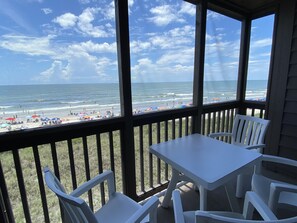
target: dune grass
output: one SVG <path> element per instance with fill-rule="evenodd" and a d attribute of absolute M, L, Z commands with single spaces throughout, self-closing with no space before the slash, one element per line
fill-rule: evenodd
<path fill-rule="evenodd" d="M 42 207 L 42 203 L 37 175 L 33 150 L 32 148 L 19 149 L 19 154 L 30 213 L 32 222 L 44 222 L 44 216 Z M 150 155 L 152 160 L 153 185 L 157 185 L 157 165 L 158 161 L 157 158 L 149 154 L 149 146 L 150 142 L 149 137 L 150 126 L 146 124 L 143 128 L 143 148 L 140 147 L 139 134 L 139 127 L 134 127 L 135 159 L 135 169 L 136 177 L 136 183 L 137 193 L 142 193 L 140 180 L 141 176 L 140 168 L 143 164 L 144 173 L 143 177 L 145 186 L 144 190 L 150 189 Z M 0 154 L 0 157 L 11 204 L 16 222 L 25 222 L 25 218 L 19 190 L 14 160 L 12 152 L 5 152 Z M 112 169 L 112 161 L 113 159 L 115 174 L 117 191 L 122 191 L 122 164 L 121 157 L 120 134 L 119 130 L 112 133 L 112 142 L 115 156 L 111 157 L 110 148 L 110 137 L 108 133 L 100 134 L 102 154 L 101 155 L 103 170 Z M 66 191 L 70 192 L 73 190 L 68 147 L 67 141 L 55 142 L 56 147 L 60 177 L 61 182 L 65 187 Z M 83 142 L 82 138 L 76 138 L 72 140 L 77 185 L 79 185 L 86 181 L 86 171 Z M 95 176 L 99 173 L 99 168 L 98 151 L 96 141 L 96 135 L 87 136 L 87 146 L 90 174 L 91 178 Z M 46 199 L 51 222 L 61 222 L 59 205 L 58 200 L 54 194 L 45 186 L 46 192 Z M 41 168 L 48 166 L 54 171 L 52 153 L 50 144 L 38 145 L 38 152 L 41 163 Z M 94 209 L 101 207 L 101 203 L 100 188 L 98 187 L 92 191 L 94 205 Z M 172 133 L 172 122 L 168 123 L 168 140 L 179 136 L 178 119 L 175 123 L 175 136 Z M 151 124 L 151 139 L 152 143 L 158 143 L 158 124 Z M 160 142 L 165 141 L 165 123 L 161 122 L 159 127 L 160 137 Z M 166 181 L 165 167 L 165 163 L 161 161 L 161 182 Z M 140 163 L 141 157 L 140 149 L 143 149 L 143 163 Z M 88 202 L 88 197 L 86 193 L 83 197 Z M 186 124 L 183 122 L 183 130 Z"/>

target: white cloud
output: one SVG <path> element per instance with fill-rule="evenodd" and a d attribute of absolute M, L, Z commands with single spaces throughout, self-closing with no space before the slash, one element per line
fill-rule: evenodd
<path fill-rule="evenodd" d="M 147 34 L 148 38 L 144 38 L 143 40 L 133 40 L 130 42 L 130 46 L 132 57 L 136 57 L 138 58 L 141 56 L 147 55 L 151 53 L 166 54 L 169 50 L 171 54 L 173 51 L 178 52 L 178 51 L 182 52 L 184 50 L 193 48 L 195 44 L 194 40 L 195 38 L 195 27 L 188 25 L 184 25 L 186 26 L 171 29 L 161 33 L 153 33 Z"/>
<path fill-rule="evenodd" d="M 53 20 L 54 22 L 59 24 L 61 27 L 65 28 L 69 28 L 74 27 L 78 19 L 74 14 L 70 13 L 66 13 L 58 17 Z"/>
<path fill-rule="evenodd" d="M 134 3 L 134 0 L 128 0 L 128 5 L 129 7 L 133 7 Z"/>
<path fill-rule="evenodd" d="M 107 37 L 108 35 L 104 29 L 104 27 L 102 26 L 93 26 L 92 24 L 93 20 L 94 22 L 95 16 L 98 12 L 98 9 L 96 8 L 87 8 L 81 13 L 83 14 L 79 15 L 77 25 L 80 30 L 84 33 L 90 36 L 95 37 Z"/>
<path fill-rule="evenodd" d="M 272 39 L 270 38 L 266 38 L 264 39 L 253 41 L 252 39 L 251 44 L 251 48 L 260 48 L 270 46 L 272 45 Z"/>
<path fill-rule="evenodd" d="M 181 9 L 180 9 L 179 13 L 185 14 L 189 14 L 191 16 L 195 16 L 196 14 L 196 6 L 190 3 L 185 2 L 183 1 L 181 5 Z"/>
<path fill-rule="evenodd" d="M 135 65 L 131 67 L 132 79 L 133 82 L 165 82 L 169 80 L 174 81 L 192 81 L 193 75 L 193 66 L 191 65 L 188 66 L 177 63 L 175 65 L 171 66 L 156 64 L 149 58 L 145 57 L 146 58 L 142 58 L 137 61 L 136 65 Z"/>
<path fill-rule="evenodd" d="M 187 49 L 171 52 L 164 53 L 159 59 L 158 58 L 157 64 L 163 65 L 170 66 L 173 64 L 179 63 L 182 64 L 194 64 L 194 47 L 190 48 L 185 48 Z"/>
<path fill-rule="evenodd" d="M 209 11 L 208 9 L 207 14 L 207 20 L 213 20 L 220 19 L 223 15 L 220 14 L 213 11 Z"/>
<path fill-rule="evenodd" d="M 84 9 L 82 13 L 81 14 L 77 16 L 71 13 L 66 13 L 54 19 L 53 22 L 59 24 L 62 28 L 67 29 L 73 29 L 73 31 L 76 31 L 84 35 L 84 36 L 88 36 L 96 38 L 101 37 L 106 37 L 113 36 L 115 35 L 115 31 L 113 27 L 108 23 L 104 25 L 96 26 L 92 25 L 95 20 L 96 15 L 100 12 L 105 14 L 105 19 L 110 19 L 114 18 L 114 12 L 113 14 L 109 11 L 105 11 L 102 9 L 97 8 L 93 8 L 87 7 L 89 8 Z"/>
<path fill-rule="evenodd" d="M 268 59 L 254 59 L 256 60 L 251 60 L 249 61 L 248 74 L 248 79 L 251 80 L 259 80 L 268 79 L 268 74 L 269 70 L 270 60 Z"/>
<path fill-rule="evenodd" d="M 138 53 L 140 52 L 149 50 L 152 46 L 152 44 L 150 42 L 146 41 L 134 41 L 136 40 L 130 42 L 131 53 Z"/>
<path fill-rule="evenodd" d="M 70 45 L 68 49 L 74 52 L 82 52 L 99 53 L 103 53 L 101 54 L 107 53 L 111 53 L 115 54 L 117 51 L 117 46 L 115 42 L 110 44 L 105 42 L 103 43 L 95 43 L 91 41 L 86 41 L 88 42 L 83 42 L 76 44 L 74 44 Z"/>
<path fill-rule="evenodd" d="M 75 51 L 74 50 L 67 53 L 60 57 L 60 61 L 58 55 L 49 68 L 42 72 L 33 79 L 36 81 L 60 83 L 68 82 L 75 83 L 85 82 L 84 83 L 96 81 L 97 82 L 101 82 L 110 81 L 111 76 L 115 76 L 114 73 L 117 72 L 117 62 L 110 59 L 104 56 L 102 57 L 97 57 L 82 51 L 80 52 Z"/>
<path fill-rule="evenodd" d="M 44 14 L 48 15 L 46 14 L 51 14 L 53 12 L 52 9 L 48 8 L 44 8 L 40 9 L 44 12 Z"/>
<path fill-rule="evenodd" d="M 101 13 L 104 17 L 105 19 L 110 20 L 115 20 L 115 8 L 114 1 L 113 1 L 103 9 L 101 9 Z"/>
<path fill-rule="evenodd" d="M 184 22 L 184 20 L 178 16 L 177 12 L 176 12 L 172 6 L 168 5 L 160 5 L 162 6 L 157 6 L 153 8 L 150 9 L 150 11 L 153 15 L 152 17 L 148 19 L 151 22 L 158 26 L 165 26 L 173 22 Z"/>
<path fill-rule="evenodd" d="M 19 36 L 15 35 L 3 35 L 0 39 L 0 47 L 13 51 L 13 52 L 22 53 L 33 56 L 47 55 L 48 56 L 54 55 L 54 51 L 52 49 L 50 45 L 50 41 L 55 37 L 53 36 L 47 36 L 38 38 L 38 37 Z"/>
<path fill-rule="evenodd" d="M 84 4 L 88 4 L 92 1 L 88 0 L 79 0 L 79 3 Z"/>
<path fill-rule="evenodd" d="M 207 81 L 211 81 L 216 80 L 220 81 L 225 80 L 237 80 L 238 74 L 238 62 L 236 61 L 227 62 L 223 62 L 219 61 L 221 62 L 207 63 L 207 61 L 204 65 L 204 80 Z"/>
<path fill-rule="evenodd" d="M 70 81 L 76 82 L 88 82 L 88 78 L 92 78 L 92 81 L 96 80 L 98 82 L 110 81 L 111 76 L 116 79 L 117 69 L 116 54 L 117 50 L 115 42 L 111 43 L 95 43 L 91 41 L 77 43 L 66 46 L 62 44 L 54 43 L 55 36 L 33 37 L 10 35 L 7 35 L 0 37 L 0 47 L 11 51 L 17 53 L 29 56 L 41 56 L 48 59 L 42 61 L 46 65 L 49 61 L 53 61 L 49 67 L 33 78 L 33 81 L 40 82 L 51 83 L 55 80 L 58 83 Z M 110 54 L 111 58 L 108 58 L 108 54 Z"/>
<path fill-rule="evenodd" d="M 52 64 L 50 68 L 40 73 L 40 76 L 36 77 L 35 80 L 47 83 L 48 82 L 53 78 L 59 78 L 62 70 L 62 63 L 61 61 L 57 61 L 55 60 Z"/>

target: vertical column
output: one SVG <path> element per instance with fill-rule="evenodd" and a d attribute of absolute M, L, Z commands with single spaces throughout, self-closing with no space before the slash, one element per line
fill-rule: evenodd
<path fill-rule="evenodd" d="M 205 49 L 206 26 L 207 6 L 207 0 L 202 0 L 196 7 L 196 22 L 195 45 L 194 66 L 193 101 L 193 105 L 199 108 L 198 109 L 197 113 L 192 119 L 192 133 L 200 133 L 201 129 L 201 119 L 203 103 L 203 91 L 204 71 Z"/>
<path fill-rule="evenodd" d="M 116 29 L 117 39 L 118 60 L 120 92 L 121 114 L 124 118 L 124 126 L 121 131 L 121 149 L 122 161 L 123 185 L 124 193 L 134 199 L 138 198 L 137 197 L 136 190 L 135 159 L 134 142 L 133 119 L 132 106 L 131 83 L 130 56 L 129 41 L 129 33 L 128 10 L 128 0 L 115 0 Z"/>
<path fill-rule="evenodd" d="M 241 114 L 246 114 L 246 109 L 244 105 L 245 95 L 246 91 L 247 77 L 248 68 L 249 52 L 250 45 L 251 25 L 251 20 L 250 18 L 246 18 L 242 21 L 241 38 L 240 52 L 239 63 L 238 77 L 237 92 L 237 99 L 239 102 L 239 106 L 238 113 Z"/>

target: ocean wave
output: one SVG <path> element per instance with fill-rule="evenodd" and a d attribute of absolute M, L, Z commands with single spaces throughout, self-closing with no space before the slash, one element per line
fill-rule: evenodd
<path fill-rule="evenodd" d="M 180 97 L 191 97 L 194 95 L 192 93 L 186 94 L 188 93 L 181 93 L 179 94 L 175 94 L 175 96 Z"/>
<path fill-rule="evenodd" d="M 76 104 L 85 103 L 85 101 L 62 101 L 59 103 L 64 104 Z"/>
<path fill-rule="evenodd" d="M 12 106 L 0 106 L 0 110 L 8 109 L 14 107 Z"/>
<path fill-rule="evenodd" d="M 191 98 L 193 97 L 186 97 L 188 98 L 184 97 L 186 98 L 182 98 L 182 100 L 179 98 L 173 98 L 175 99 L 171 98 L 167 99 L 151 100 L 139 101 L 133 102 L 134 105 L 149 104 L 153 105 L 158 104 L 160 104 L 169 102 L 173 103 L 171 102 L 181 102 L 179 101 L 187 102 L 193 99 Z"/>

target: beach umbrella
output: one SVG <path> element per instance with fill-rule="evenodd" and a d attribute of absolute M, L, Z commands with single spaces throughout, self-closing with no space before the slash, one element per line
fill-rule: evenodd
<path fill-rule="evenodd" d="M 9 126 L 10 126 L 10 124 L 4 123 L 3 124 L 2 123 L 0 127 L 2 128 L 5 128 Z"/>
<path fill-rule="evenodd" d="M 48 117 L 43 117 L 45 118 L 41 118 L 41 122 L 42 121 L 46 122 L 50 120 Z"/>
<path fill-rule="evenodd" d="M 39 118 L 39 115 L 33 114 L 35 115 L 32 115 L 33 120 L 34 119 Z"/>
<path fill-rule="evenodd" d="M 14 121 L 16 119 L 13 117 L 9 117 L 4 120 L 10 121 Z"/>

